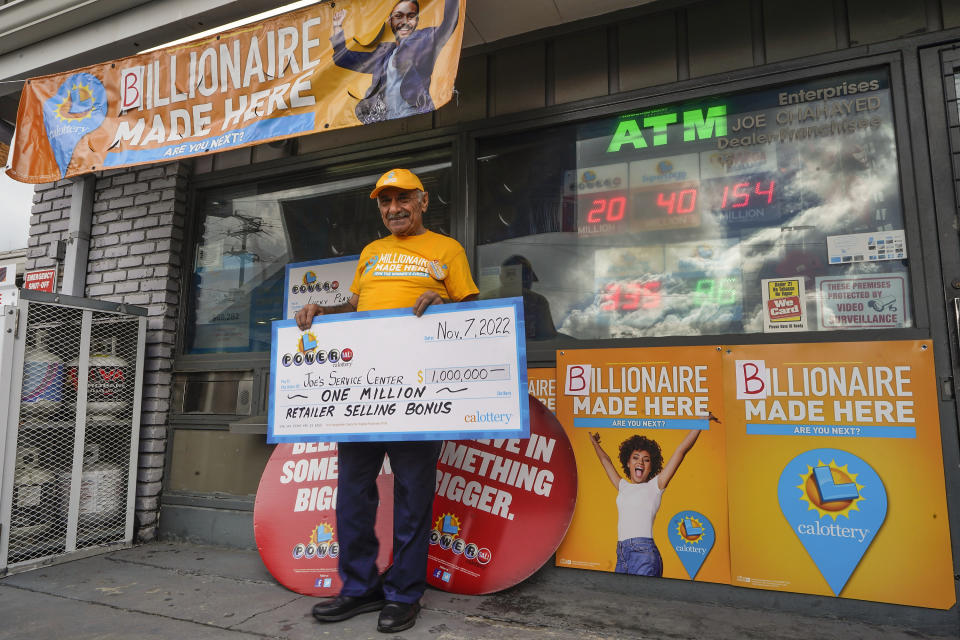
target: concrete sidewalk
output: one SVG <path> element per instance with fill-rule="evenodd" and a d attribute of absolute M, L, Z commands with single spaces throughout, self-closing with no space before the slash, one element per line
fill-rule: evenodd
<path fill-rule="evenodd" d="M 379 638 L 448 640 L 461 639 L 517 639 L 650 638 L 740 640 L 746 638 L 873 640 L 879 638 L 911 640 L 953 637 L 924 634 L 911 629 L 776 612 L 684 602 L 628 593 L 613 593 L 595 588 L 589 572 L 543 570 L 515 588 L 490 596 L 460 596 L 428 589 L 418 624 L 411 630 L 390 636 L 376 632 L 377 613 L 363 614 L 343 623 L 317 624 L 309 613 L 315 599 L 296 594 L 275 583 L 254 551 L 176 543 L 152 543 L 0 578 L 0 639 L 167 639 L 174 640 L 278 638 L 295 640 Z"/>

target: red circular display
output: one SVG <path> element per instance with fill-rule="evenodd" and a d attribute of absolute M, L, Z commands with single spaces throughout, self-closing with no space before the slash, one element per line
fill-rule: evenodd
<path fill-rule="evenodd" d="M 312 596 L 335 596 L 340 592 L 341 582 L 338 573 L 339 542 L 335 511 L 338 481 L 337 451 L 335 443 L 295 443 L 277 445 L 264 470 L 256 496 L 254 512 L 254 533 L 258 550 L 267 569 L 280 584 L 297 593 Z M 377 565 L 381 573 L 390 563 L 392 555 L 393 477 L 387 464 L 377 481 L 380 499 L 375 528 L 380 547 Z"/>
<path fill-rule="evenodd" d="M 531 439 L 446 441 L 438 465 L 427 575 L 428 583 L 442 590 L 463 594 L 484 594 L 499 591 L 519 583 L 537 571 L 556 551 L 571 522 L 577 494 L 577 473 L 573 449 L 559 422 L 537 399 L 529 397 Z"/>

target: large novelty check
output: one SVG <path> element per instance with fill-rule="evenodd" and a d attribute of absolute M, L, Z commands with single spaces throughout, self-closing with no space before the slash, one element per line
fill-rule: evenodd
<path fill-rule="evenodd" d="M 530 437 L 522 301 L 521 297 L 429 306 L 423 317 L 417 318 L 410 308 L 318 316 L 309 331 L 300 331 L 293 320 L 274 321 L 272 328 L 272 346 L 268 442 L 418 440 Z"/>

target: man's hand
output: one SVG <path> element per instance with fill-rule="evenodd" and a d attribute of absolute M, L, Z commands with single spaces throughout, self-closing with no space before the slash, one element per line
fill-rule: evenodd
<path fill-rule="evenodd" d="M 318 315 L 323 315 L 324 312 L 322 307 L 318 305 L 310 303 L 303 306 L 295 315 L 295 319 L 300 330 L 306 330 L 311 327 L 313 318 Z"/>
<path fill-rule="evenodd" d="M 421 317 L 429 305 L 434 304 L 443 304 L 443 299 L 436 291 L 428 290 L 421 294 L 416 301 L 413 307 L 413 312 L 417 317 Z"/>
<path fill-rule="evenodd" d="M 335 34 L 343 30 L 343 23 L 345 18 L 346 10 L 342 9 L 335 12 L 333 16 L 332 25 L 333 33 Z"/>

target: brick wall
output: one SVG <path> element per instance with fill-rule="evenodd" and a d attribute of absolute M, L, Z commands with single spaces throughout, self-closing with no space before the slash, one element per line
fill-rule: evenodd
<path fill-rule="evenodd" d="M 48 268 L 58 265 L 54 254 L 50 255 L 50 244 L 60 240 L 66 240 L 68 233 L 70 198 L 69 194 L 70 180 L 63 180 L 57 182 L 36 185 L 33 198 L 33 204 L 31 212 L 26 269 Z"/>
<path fill-rule="evenodd" d="M 167 426 L 179 303 L 179 287 L 187 185 L 191 169 L 190 163 L 179 163 L 105 171 L 97 173 L 85 296 L 148 308 L 148 320 L 136 498 L 136 537 L 143 542 L 155 538 L 167 438 Z M 49 249 L 51 242 L 67 239 L 70 198 L 69 180 L 37 186 L 34 197 L 27 260 L 27 269 L 55 266 L 56 262 Z"/>

